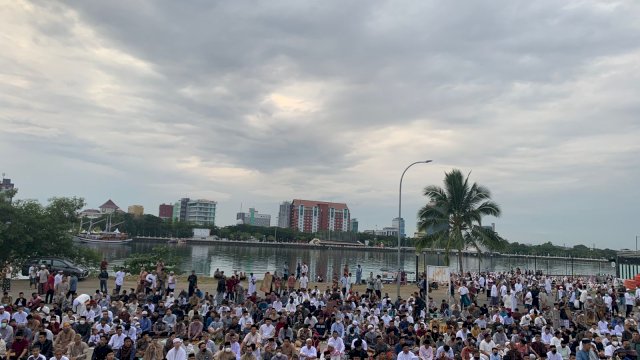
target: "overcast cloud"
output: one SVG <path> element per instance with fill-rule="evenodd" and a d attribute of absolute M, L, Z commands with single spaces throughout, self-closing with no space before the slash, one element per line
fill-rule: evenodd
<path fill-rule="evenodd" d="M 473 180 L 490 187 L 505 216 L 495 220 L 498 231 L 510 240 L 527 243 L 592 244 L 617 248 L 633 247 L 640 211 L 638 180 L 640 173 L 640 3 L 633 1 L 315 1 L 99 1 L 43 2 L 10 1 L 0 6 L 0 47 L 0 169 L 20 187 L 19 197 L 46 200 L 49 196 L 75 195 L 84 197 L 92 208 L 111 198 L 119 205 L 143 204 L 147 212 L 157 214 L 158 205 L 185 196 L 218 200 L 218 225 L 235 224 L 235 211 L 252 206 L 275 217 L 279 201 L 301 198 L 347 202 L 363 230 L 388 226 L 397 213 L 397 186 L 402 169 L 414 160 L 433 159 L 433 164 L 412 168 L 405 177 L 403 211 L 409 233 L 415 230 L 415 214 L 423 202 L 420 190 L 427 184 L 441 184 L 444 172 L 456 167 L 471 173 Z"/>

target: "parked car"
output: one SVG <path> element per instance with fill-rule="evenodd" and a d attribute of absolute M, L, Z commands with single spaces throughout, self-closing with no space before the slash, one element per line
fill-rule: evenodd
<path fill-rule="evenodd" d="M 76 275 L 80 280 L 88 277 L 89 271 L 85 268 L 79 265 L 78 265 L 67 259 L 55 257 L 37 257 L 29 260 L 25 262 L 22 268 L 22 276 L 29 276 L 29 270 L 30 266 L 35 265 L 39 269 L 41 265 L 45 265 L 50 271 L 55 272 L 62 270 L 65 275 Z"/>

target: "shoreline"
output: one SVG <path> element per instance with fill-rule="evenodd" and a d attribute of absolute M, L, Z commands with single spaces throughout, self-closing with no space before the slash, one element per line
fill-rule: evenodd
<path fill-rule="evenodd" d="M 320 245 L 305 243 L 265 242 L 257 242 L 234 240 L 212 239 L 188 238 L 179 239 L 175 238 L 153 237 L 140 237 L 133 237 L 134 242 L 152 243 L 160 245 L 175 245 L 167 243 L 170 240 L 184 240 L 186 245 L 228 245 L 254 247 L 277 248 L 285 246 L 298 249 L 311 250 L 336 250 L 355 251 L 378 252 L 398 252 L 397 248 L 391 247 L 376 247 L 361 245 L 353 245 L 346 243 L 333 243 L 329 245 Z M 569 260 L 585 262 L 604 263 L 609 263 L 610 261 L 606 259 L 569 257 L 546 255 L 535 255 L 513 254 L 494 252 L 484 252 L 481 257 L 514 258 L 526 258 L 546 260 Z M 417 253 L 415 247 L 401 247 L 402 253 L 425 254 L 434 254 L 443 253 L 444 249 L 424 249 Z M 463 251 L 464 256 L 474 257 L 479 253 L 474 251 Z M 111 244 L 114 245 L 127 245 L 125 244 Z"/>

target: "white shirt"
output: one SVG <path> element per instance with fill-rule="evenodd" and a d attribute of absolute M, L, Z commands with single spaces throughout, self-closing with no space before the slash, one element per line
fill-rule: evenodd
<path fill-rule="evenodd" d="M 625 292 L 625 305 L 635 305 L 635 297 L 634 295 L 627 292 L 626 294 Z"/>
<path fill-rule="evenodd" d="M 397 356 L 397 360 L 411 360 L 415 358 L 417 357 L 410 351 L 406 353 L 403 351 L 401 351 Z"/>
<path fill-rule="evenodd" d="M 277 300 L 272 303 L 272 307 L 278 312 L 280 312 L 282 308 L 282 302 L 279 300 Z"/>
<path fill-rule="evenodd" d="M 309 347 L 305 345 L 300 350 L 300 356 L 307 359 L 313 359 L 317 358 L 317 352 L 316 348 L 312 346 L 309 349 Z M 169 360 L 171 359 L 166 359 Z"/>
<path fill-rule="evenodd" d="M 299 279 L 300 287 L 300 288 L 305 289 L 308 287 L 309 279 L 306 275 L 304 276 L 303 276 Z"/>
<path fill-rule="evenodd" d="M 3 311 L 1 315 L 0 313 L 0 323 L 1 321 L 6 319 L 8 324 L 11 317 L 11 316 L 8 311 Z"/>
<path fill-rule="evenodd" d="M 327 344 L 335 349 L 336 352 L 343 353 L 345 349 L 345 346 L 343 341 L 342 338 L 338 337 L 334 338 L 335 337 L 331 337 L 328 341 Z"/>
<path fill-rule="evenodd" d="M 119 349 L 123 346 L 124 340 L 127 336 L 123 333 L 119 335 L 117 334 L 112 335 L 109 341 L 108 345 L 109 345 L 115 350 Z"/>
<path fill-rule="evenodd" d="M 121 270 L 115 274 L 115 285 L 120 286 L 122 286 L 124 282 L 125 274 L 122 270 Z"/>
<path fill-rule="evenodd" d="M 56 286 L 61 283 L 63 279 L 63 275 L 59 273 L 55 275 L 54 280 L 54 286 Z"/>
<path fill-rule="evenodd" d="M 260 328 L 260 333 L 263 339 L 268 339 L 274 337 L 275 332 L 275 328 L 273 325 L 273 324 L 268 325 L 266 324 L 262 324 Z"/>
<path fill-rule="evenodd" d="M 546 355 L 547 355 L 547 360 L 562 360 L 562 357 L 560 353 L 558 352 L 557 351 L 554 355 L 551 351 L 548 351 Z"/>
<path fill-rule="evenodd" d="M 238 323 L 241 327 L 242 328 L 249 328 L 254 324 L 253 319 L 249 316 L 245 316 L 247 317 L 242 317 L 238 322 Z"/>
<path fill-rule="evenodd" d="M 182 346 L 176 350 L 176 348 L 174 347 L 168 351 L 167 355 L 166 356 L 166 360 L 187 360 L 187 354 L 184 348 Z"/>
<path fill-rule="evenodd" d="M 12 316 L 12 317 L 16 322 L 19 325 L 26 325 L 27 323 L 27 313 L 23 311 L 24 312 L 15 312 Z"/>
<path fill-rule="evenodd" d="M 481 353 L 486 354 L 491 354 L 494 347 L 496 347 L 496 344 L 495 344 L 492 339 L 489 343 L 484 340 L 483 339 L 480 343 L 479 349 Z"/>
<path fill-rule="evenodd" d="M 605 357 L 609 358 L 613 357 L 613 353 L 620 347 L 614 346 L 611 344 L 610 344 L 604 348 L 604 351 Z"/>

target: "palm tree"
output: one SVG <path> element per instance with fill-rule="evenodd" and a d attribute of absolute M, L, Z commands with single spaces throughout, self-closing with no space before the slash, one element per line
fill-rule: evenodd
<path fill-rule="evenodd" d="M 455 169 L 448 173 L 445 173 L 444 188 L 433 185 L 425 187 L 424 194 L 430 201 L 418 211 L 418 230 L 428 234 L 417 240 L 416 247 L 419 251 L 427 247 L 436 248 L 443 248 L 445 252 L 445 263 L 449 266 L 449 254 L 456 249 L 461 273 L 463 272 L 462 258 L 463 250 L 467 248 L 474 248 L 481 254 L 481 245 L 493 251 L 501 248 L 505 242 L 498 234 L 491 229 L 482 226 L 482 217 L 487 216 L 499 217 L 501 213 L 499 205 L 491 200 L 491 194 L 487 188 L 476 183 L 469 184 L 469 176 L 464 177 L 460 170 Z"/>

